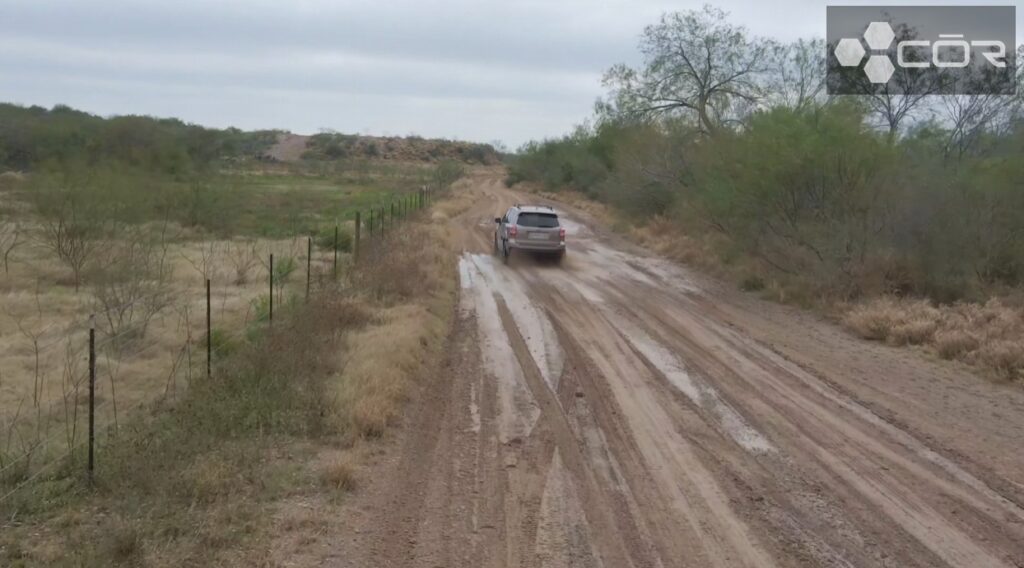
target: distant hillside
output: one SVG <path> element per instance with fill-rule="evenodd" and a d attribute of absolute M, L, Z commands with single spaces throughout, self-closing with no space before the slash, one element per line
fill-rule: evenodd
<path fill-rule="evenodd" d="M 276 142 L 267 149 L 261 156 L 264 159 L 287 162 L 296 161 L 302 158 L 302 155 L 306 152 L 309 136 L 286 133 L 280 133 L 277 138 Z"/>
<path fill-rule="evenodd" d="M 491 145 L 417 137 L 376 137 L 328 133 L 306 136 L 276 130 L 244 131 L 234 128 L 221 129 L 209 128 L 175 119 L 144 116 L 98 116 L 60 105 L 50 108 L 0 103 L 0 171 L 32 171 L 38 168 L 58 168 L 74 164 L 93 167 L 101 164 L 122 166 L 177 175 L 213 167 L 225 161 L 255 160 L 293 162 L 304 159 L 329 160 L 348 158 L 433 162 L 451 160 L 469 164 L 499 164 L 499 156 Z"/>
<path fill-rule="evenodd" d="M 95 165 L 116 163 L 141 169 L 178 174 L 209 166 L 219 160 L 252 158 L 261 155 L 280 137 L 277 131 L 260 131 L 246 132 L 234 128 L 222 129 L 208 128 L 174 119 L 139 116 L 123 116 L 103 117 L 79 111 L 63 105 L 57 105 L 50 109 L 37 106 L 27 107 L 0 102 L 0 170 L 31 171 L 39 167 L 55 167 L 60 164 L 75 163 Z"/>
<path fill-rule="evenodd" d="M 501 161 L 498 154 L 491 145 L 440 139 L 427 139 L 415 136 L 405 137 L 381 137 L 352 135 L 336 133 L 323 133 L 311 136 L 303 136 L 291 134 L 280 134 L 277 142 L 264 153 L 265 158 L 282 161 L 294 161 L 300 159 L 329 160 L 348 158 L 361 158 L 402 161 L 418 161 L 433 162 L 443 160 L 454 160 L 470 164 L 496 164 Z"/>

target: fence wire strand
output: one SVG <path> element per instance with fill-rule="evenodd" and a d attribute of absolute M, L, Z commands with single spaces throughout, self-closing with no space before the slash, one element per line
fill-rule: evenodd
<path fill-rule="evenodd" d="M 68 449 L 57 456 L 46 460 L 33 472 L 0 497 L 0 504 L 7 502 L 11 497 L 34 482 L 89 443 L 87 431 L 82 433 L 82 439 L 78 440 L 79 421 L 88 416 L 88 412 L 78 415 L 77 410 L 82 404 L 78 399 L 82 386 L 82 378 L 71 381 L 76 386 L 70 393 L 66 392 L 61 398 L 48 403 L 47 416 L 58 416 L 60 409 L 67 413 L 70 408 L 76 409 L 73 422 L 62 422 L 62 429 L 32 443 L 30 449 L 13 458 L 0 469 L 0 478 L 14 467 L 27 463 L 31 456 L 40 451 L 44 452 L 61 437 L 69 437 L 68 428 L 74 429 Z M 149 318 L 133 322 L 111 334 L 96 327 L 96 321 L 118 311 L 128 309 L 149 298 L 137 298 L 92 314 L 84 320 L 71 321 L 58 338 L 41 346 L 33 346 L 33 355 L 39 355 L 62 344 L 66 346 L 66 361 L 75 360 L 89 350 L 88 339 L 75 348 L 71 348 L 77 336 L 92 328 L 103 334 L 103 338 L 96 341 L 94 347 L 97 352 L 113 344 L 130 333 L 150 324 Z M 390 207 L 378 207 L 370 210 L 376 212 L 376 227 L 370 229 L 369 218 L 363 217 L 362 227 L 356 227 L 357 234 L 362 228 L 366 243 L 360 243 L 357 237 L 353 245 L 353 260 L 364 251 L 359 250 L 361 244 L 369 245 L 384 235 L 385 221 L 389 230 L 398 222 L 408 219 L 412 214 L 428 205 L 427 191 L 421 190 L 415 194 L 402 197 Z M 244 338 L 253 328 L 247 326 L 254 324 L 269 326 L 271 322 L 250 321 L 247 317 L 241 330 L 221 336 L 220 344 L 206 353 L 211 359 L 230 350 L 236 340 Z M 116 353 L 118 364 L 127 360 L 135 359 L 164 345 L 155 342 L 133 351 Z M 98 444 L 101 437 L 108 437 L 119 428 L 116 417 L 94 427 L 94 443 Z M 165 389 L 165 394 L 152 400 L 139 402 L 126 409 L 125 413 L 132 414 L 168 396 Z M 112 397 L 93 407 L 93 416 L 98 416 L 116 404 L 116 397 Z M 179 351 L 172 363 L 168 383 L 178 371 L 183 351 Z M 51 323 L 35 335 L 40 337 L 59 324 Z M 187 322 L 186 343 L 193 341 L 191 324 Z M 324 277 L 337 276 L 333 268 L 317 277 L 318 282 Z M 5 427 L 9 433 L 17 426 L 16 418 Z M 191 364 L 204 367 L 202 358 L 195 358 Z M 311 264 L 306 279 L 313 280 Z M 205 346 L 198 346 L 197 351 L 206 352 Z M 216 328 L 211 325 L 207 330 L 208 335 Z M 333 259 L 321 260 L 326 264 L 332 264 Z M 69 408 L 69 395 L 73 403 Z"/>

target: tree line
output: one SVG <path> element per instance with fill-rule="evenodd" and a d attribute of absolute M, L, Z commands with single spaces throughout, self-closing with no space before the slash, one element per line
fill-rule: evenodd
<path fill-rule="evenodd" d="M 851 298 L 882 293 L 923 296 L 942 302 L 985 297 L 1000 288 L 1019 286 L 1024 280 L 1024 139 L 1021 91 L 1016 95 L 907 95 L 880 89 L 861 96 L 828 96 L 825 92 L 826 46 L 822 40 L 801 40 L 788 44 L 758 37 L 729 21 L 726 13 L 708 6 L 700 10 L 667 14 L 641 34 L 641 66 L 614 65 L 603 77 L 607 95 L 598 101 L 593 118 L 563 137 L 527 143 L 510 162 L 509 182 L 536 181 L 553 190 L 569 187 L 608 203 L 637 220 L 667 219 L 691 236 L 713 236 L 720 255 L 744 254 L 773 278 L 809 284 L 815 292 Z"/>
<path fill-rule="evenodd" d="M 270 130 L 247 132 L 235 128 L 213 129 L 186 123 L 177 119 L 163 119 L 146 116 L 119 116 L 104 118 L 60 105 L 48 109 L 37 106 L 27 107 L 0 102 L 0 170 L 29 171 L 56 169 L 73 162 L 85 165 L 113 164 L 173 175 L 183 175 L 206 168 L 219 159 L 257 156 L 276 142 L 279 132 Z"/>

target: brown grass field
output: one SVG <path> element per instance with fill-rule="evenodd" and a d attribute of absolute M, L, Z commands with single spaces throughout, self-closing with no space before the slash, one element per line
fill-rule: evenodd
<path fill-rule="evenodd" d="M 358 267 L 347 252 L 340 255 L 338 281 L 332 280 L 333 251 L 313 248 L 313 292 L 305 303 L 306 240 L 302 237 L 275 239 L 236 236 L 222 239 L 181 238 L 165 247 L 170 301 L 152 317 L 141 336 L 129 324 L 115 342 L 98 322 L 97 421 L 100 427 L 96 484 L 91 487 L 84 479 L 86 341 L 89 315 L 96 307 L 88 282 L 75 294 L 68 271 L 35 242 L 18 248 L 2 284 L 0 422 L 5 461 L 0 488 L 0 565 L 273 565 L 273 557 L 292 558 L 321 533 L 322 516 L 310 514 L 310 504 L 329 510 L 359 485 L 362 463 L 373 454 L 367 442 L 385 435 L 398 418 L 410 388 L 439 361 L 455 301 L 455 275 L 447 219 L 465 207 L 456 192 L 428 212 L 415 214 L 385 239 L 364 240 Z M 263 322 L 268 275 L 267 256 L 273 251 L 276 262 L 291 256 L 296 266 L 275 301 L 274 327 Z M 205 380 L 205 277 L 212 279 L 214 381 Z M 87 512 L 104 511 L 94 520 Z"/>

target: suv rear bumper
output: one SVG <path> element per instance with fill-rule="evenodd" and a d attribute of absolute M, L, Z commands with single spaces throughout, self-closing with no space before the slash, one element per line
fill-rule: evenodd
<path fill-rule="evenodd" d="M 510 249 L 535 252 L 561 252 L 567 249 L 564 241 L 555 243 L 547 242 L 540 242 L 520 241 L 516 239 L 508 239 L 508 245 Z"/>

